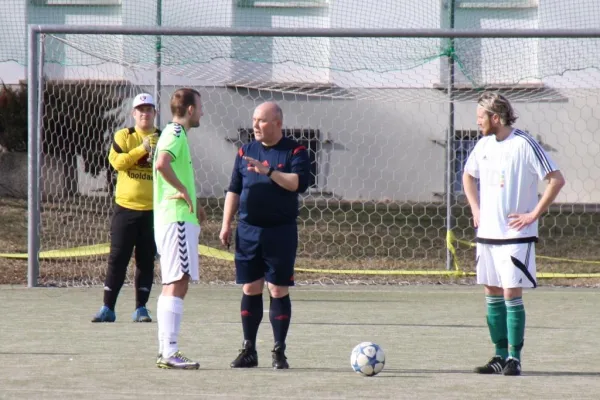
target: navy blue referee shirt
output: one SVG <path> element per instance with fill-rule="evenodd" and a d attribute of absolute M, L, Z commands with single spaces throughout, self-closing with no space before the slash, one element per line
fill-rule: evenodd
<path fill-rule="evenodd" d="M 298 193 L 306 192 L 309 183 L 310 163 L 307 149 L 292 139 L 284 137 L 276 145 L 269 147 L 255 141 L 244 145 L 238 150 L 228 191 L 240 195 L 239 212 L 239 220 L 251 225 L 261 227 L 271 227 L 291 224 L 295 224 L 299 211 Z M 298 189 L 294 192 L 282 188 L 269 177 L 247 170 L 248 162 L 243 159 L 244 155 L 262 162 L 263 165 L 272 167 L 277 171 L 297 174 L 299 178 Z"/>

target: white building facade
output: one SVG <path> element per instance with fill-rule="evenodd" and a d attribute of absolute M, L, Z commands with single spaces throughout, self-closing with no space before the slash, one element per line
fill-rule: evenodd
<path fill-rule="evenodd" d="M 192 137 L 199 192 L 202 196 L 223 197 L 238 144 L 246 139 L 254 106 L 265 100 L 278 100 L 284 111 L 284 125 L 289 134 L 301 135 L 312 147 L 314 166 L 313 195 L 359 200 L 435 203 L 445 200 L 447 165 L 456 175 L 450 189 L 460 194 L 460 171 L 463 158 L 476 139 L 475 100 L 481 88 L 499 89 L 512 99 L 520 117 L 516 125 L 537 137 L 565 173 L 568 183 L 557 201 L 568 203 L 600 203 L 600 134 L 600 73 L 594 68 L 600 65 L 600 39 L 457 39 L 453 49 L 446 39 L 208 38 L 162 37 L 160 123 L 169 121 L 168 97 L 177 86 L 194 86 L 202 92 L 206 115 Z M 600 7 L 590 0 L 568 7 L 560 0 L 481 0 L 477 1 L 421 0 L 381 0 L 368 2 L 353 0 L 161 0 L 4 0 L 0 12 L 0 29 L 9 33 L 0 45 L 0 79 L 12 85 L 26 78 L 26 24 L 49 24 L 155 26 L 199 27 L 350 28 L 448 28 L 452 22 L 457 29 L 600 28 Z M 50 79 L 128 82 L 131 95 L 143 90 L 153 93 L 156 76 L 156 37 L 143 37 L 65 35 L 46 39 L 46 75 Z M 448 95 L 448 55 L 455 55 L 454 114 L 450 117 Z M 101 187 L 104 181 L 80 174 L 80 190 L 85 194 Z M 454 126 L 453 159 L 447 164 L 446 147 L 449 126 Z M 448 9 L 454 3 L 453 22 Z"/>

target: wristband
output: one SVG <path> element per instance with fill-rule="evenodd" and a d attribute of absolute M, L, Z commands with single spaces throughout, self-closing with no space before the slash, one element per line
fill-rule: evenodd
<path fill-rule="evenodd" d="M 270 167 L 266 175 L 267 177 L 271 177 L 272 173 L 274 172 L 274 168 L 272 167 Z"/>

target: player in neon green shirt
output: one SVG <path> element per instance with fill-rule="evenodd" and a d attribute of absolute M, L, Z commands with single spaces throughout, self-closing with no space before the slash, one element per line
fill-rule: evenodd
<path fill-rule="evenodd" d="M 171 98 L 172 122 L 165 127 L 157 144 L 154 162 L 153 181 L 154 203 L 154 223 L 155 239 L 160 257 L 162 286 L 162 293 L 158 300 L 157 309 L 159 348 L 157 367 L 172 369 L 199 369 L 199 364 L 186 357 L 179 351 L 177 342 L 183 311 L 183 302 L 190 280 L 198 280 L 199 274 L 198 241 L 200 232 L 199 218 L 195 214 L 202 215 L 202 211 L 196 207 L 195 179 L 188 140 L 188 135 L 190 128 L 198 127 L 200 119 L 203 115 L 200 95 L 196 90 L 185 88 L 176 90 Z"/>
<path fill-rule="evenodd" d="M 185 188 L 190 199 L 195 199 L 196 197 L 194 170 L 192 164 L 190 150 L 187 137 L 187 132 L 184 126 L 176 123 L 170 123 L 165 128 L 166 133 L 159 141 L 157 145 L 157 154 L 160 152 L 165 152 L 171 156 L 172 160 L 170 164 L 173 171 Z M 187 222 L 198 225 L 198 220 L 193 212 L 185 201 L 174 201 L 170 198 L 177 195 L 178 190 L 168 182 L 158 170 L 154 170 L 154 179 L 157 181 L 154 185 L 154 206 L 157 214 L 154 219 L 155 226 L 163 226 L 171 223 L 180 222 Z"/>

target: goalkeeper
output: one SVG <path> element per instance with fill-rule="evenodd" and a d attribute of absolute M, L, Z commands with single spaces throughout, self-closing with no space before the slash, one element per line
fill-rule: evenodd
<path fill-rule="evenodd" d="M 114 207 L 110 231 L 110 251 L 104 289 L 104 304 L 93 318 L 91 322 L 112 322 L 116 320 L 115 307 L 119 293 L 124 282 L 128 265 L 135 247 L 135 296 L 136 306 L 132 317 L 134 322 L 151 322 L 152 320 L 146 306 L 150 293 L 154 276 L 154 261 L 156 253 L 153 225 L 153 193 L 152 152 L 156 145 L 160 132 L 154 125 L 156 110 L 154 100 L 151 95 L 143 93 L 136 96 L 133 102 L 133 115 L 135 126 L 117 131 L 108 157 L 111 165 L 117 172 L 117 178 Z"/>

